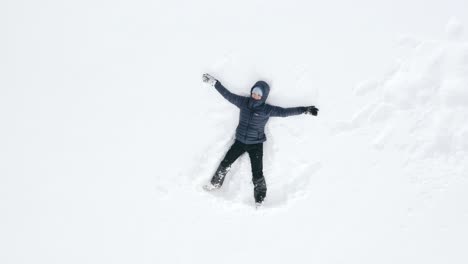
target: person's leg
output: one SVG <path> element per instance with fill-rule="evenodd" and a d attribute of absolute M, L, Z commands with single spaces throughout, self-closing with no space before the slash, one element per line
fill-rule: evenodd
<path fill-rule="evenodd" d="M 211 184 L 215 187 L 217 188 L 221 187 L 224 181 L 225 177 L 234 161 L 238 159 L 245 151 L 244 146 L 245 145 L 240 142 L 236 140 L 232 146 L 230 148 L 221 162 L 211 180 Z"/>
<path fill-rule="evenodd" d="M 266 196 L 267 189 L 265 179 L 263 173 L 263 145 L 262 143 L 256 144 L 249 147 L 248 151 L 251 163 L 252 173 L 252 179 L 254 186 L 254 196 L 256 203 L 262 203 Z"/>

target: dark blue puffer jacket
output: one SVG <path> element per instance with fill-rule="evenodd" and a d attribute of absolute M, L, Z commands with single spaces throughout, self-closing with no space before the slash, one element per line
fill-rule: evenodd
<path fill-rule="evenodd" d="M 270 89 L 268 84 L 263 81 L 257 81 L 251 90 L 255 87 L 261 88 L 263 93 L 261 100 L 254 100 L 253 98 L 240 96 L 232 93 L 227 89 L 218 81 L 215 84 L 216 90 L 226 99 L 240 109 L 239 123 L 236 130 L 236 139 L 245 144 L 253 144 L 265 142 L 266 138 L 264 128 L 270 117 L 285 117 L 304 113 L 306 109 L 305 107 L 300 107 L 284 108 L 267 104 L 265 102 L 268 96 Z"/>

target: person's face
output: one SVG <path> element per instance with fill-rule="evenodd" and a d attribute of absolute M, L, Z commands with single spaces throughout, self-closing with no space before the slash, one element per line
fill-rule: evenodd
<path fill-rule="evenodd" d="M 255 93 L 252 93 L 251 96 L 254 100 L 261 100 L 262 96 L 259 95 Z"/>

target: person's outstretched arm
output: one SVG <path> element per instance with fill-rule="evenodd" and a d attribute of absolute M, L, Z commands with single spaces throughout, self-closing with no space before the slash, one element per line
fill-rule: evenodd
<path fill-rule="evenodd" d="M 223 86 L 220 82 L 210 75 L 208 74 L 203 74 L 202 78 L 204 82 L 209 84 L 215 87 L 216 90 L 227 100 L 238 107 L 240 107 L 245 97 L 240 96 L 230 92 L 228 89 Z"/>
<path fill-rule="evenodd" d="M 270 116 L 273 117 L 286 117 L 295 115 L 306 114 L 317 116 L 318 112 L 318 110 L 315 106 L 301 107 L 297 107 L 285 108 L 277 106 L 271 106 L 270 104 L 271 109 L 270 110 Z"/>

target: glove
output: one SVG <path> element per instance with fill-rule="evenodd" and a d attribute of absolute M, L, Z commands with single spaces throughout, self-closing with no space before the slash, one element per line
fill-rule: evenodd
<path fill-rule="evenodd" d="M 215 78 L 210 75 L 206 73 L 204 74 L 203 74 L 202 78 L 203 82 L 208 83 L 206 84 L 212 85 L 212 86 L 216 84 L 217 80 Z"/>
<path fill-rule="evenodd" d="M 304 112 L 306 114 L 317 116 L 319 109 L 314 106 L 307 106 L 309 107 L 305 107 Z"/>

